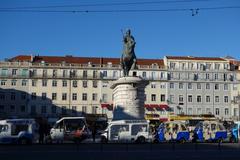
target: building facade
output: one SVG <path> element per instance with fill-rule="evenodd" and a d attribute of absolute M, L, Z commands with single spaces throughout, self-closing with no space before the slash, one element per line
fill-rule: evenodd
<path fill-rule="evenodd" d="M 6 61 L 0 62 L 0 116 L 31 116 L 29 117 L 40 116 L 53 117 L 65 115 L 79 115 L 87 113 L 96 114 L 106 114 L 111 120 L 113 107 L 112 90 L 110 87 L 114 81 L 123 76 L 118 58 L 107 58 L 75 57 L 69 56 L 61 57 L 20 55 Z M 236 69 L 236 64 L 230 63 L 234 60 L 220 58 L 192 57 L 175 57 L 167 56 L 162 59 L 137 59 L 137 70 L 130 70 L 130 75 L 135 75 L 151 81 L 145 90 L 145 105 L 146 115 L 154 116 L 158 119 L 167 118 L 168 113 L 172 112 L 176 114 L 213 114 L 221 118 L 229 119 L 239 117 L 238 92 L 238 69 Z"/>

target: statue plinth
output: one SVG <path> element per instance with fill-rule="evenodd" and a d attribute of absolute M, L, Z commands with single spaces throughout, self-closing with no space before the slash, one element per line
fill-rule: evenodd
<path fill-rule="evenodd" d="M 146 118 L 144 118 L 145 112 L 144 108 L 145 96 L 145 88 L 149 83 L 149 82 L 139 77 L 133 77 L 127 76 L 129 77 L 124 77 L 120 78 L 116 81 L 114 83 L 111 87 L 113 90 L 113 106 L 114 104 L 113 113 L 113 120 L 132 120 L 137 119 L 142 120 Z"/>

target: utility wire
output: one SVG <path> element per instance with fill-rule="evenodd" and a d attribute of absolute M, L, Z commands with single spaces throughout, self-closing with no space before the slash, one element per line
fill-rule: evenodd
<path fill-rule="evenodd" d="M 203 10 L 216 10 L 233 9 L 240 9 L 240 6 L 224 6 L 220 7 L 212 7 L 194 8 L 188 8 L 170 9 L 136 9 L 116 10 L 16 10 L 0 9 L 0 12 L 27 12 L 52 13 L 111 13 L 115 12 L 119 13 L 132 12 L 170 12 L 185 11 L 189 11 L 198 10 L 196 11 Z"/>
<path fill-rule="evenodd" d="M 70 5 L 65 5 L 47 6 L 42 6 L 24 7 L 16 7 L 4 8 L 0 8 L 1 9 L 34 9 L 54 8 L 62 8 L 79 7 L 83 7 L 106 6 L 116 6 L 133 5 L 139 5 L 156 4 L 164 4 L 175 3 L 179 3 L 200 2 L 218 1 L 221 1 L 219 0 L 174 0 L 170 1 L 168 0 L 164 0 L 162 1 L 153 1 L 135 2 L 124 2 L 108 3 L 104 3 L 88 4 Z"/>

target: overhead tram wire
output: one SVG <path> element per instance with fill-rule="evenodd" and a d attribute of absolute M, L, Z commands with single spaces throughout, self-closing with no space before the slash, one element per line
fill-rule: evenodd
<path fill-rule="evenodd" d="M 21 9 L 16 10 L 10 9 L 12 10 L 4 9 L 0 9 L 0 12 L 20 12 L 45 13 L 115 13 L 113 12 L 119 13 L 140 12 L 177 12 L 182 11 L 205 10 L 217 10 L 234 9 L 240 9 L 240 6 L 223 6 L 219 7 L 212 7 L 194 8 L 188 8 L 170 9 L 139 9 L 133 10 L 135 9 L 117 10 L 25 10 Z"/>
<path fill-rule="evenodd" d="M 69 5 L 64 5 L 46 6 L 40 6 L 26 7 L 28 6 L 20 7 L 16 7 L 4 8 L 0 8 L 1 9 L 14 9 L 12 10 L 19 9 L 36 9 L 59 8 L 82 7 L 88 7 L 105 6 L 116 6 L 137 5 L 159 4 L 163 4 L 180 3 L 192 3 L 205 2 L 218 1 L 222 1 L 220 0 L 174 0 L 170 1 L 168 0 L 164 0 L 162 1 L 152 1 L 134 2 L 121 2 L 109 3 L 105 3 L 87 4 Z"/>

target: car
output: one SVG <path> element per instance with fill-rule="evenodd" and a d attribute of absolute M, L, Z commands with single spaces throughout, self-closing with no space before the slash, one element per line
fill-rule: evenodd
<path fill-rule="evenodd" d="M 227 135 L 227 131 L 223 125 L 223 124 L 217 121 L 202 121 L 197 124 L 194 130 L 193 142 L 194 141 L 198 141 L 203 142 L 207 141 L 208 142 L 221 142 L 227 140 L 228 136 Z"/>
<path fill-rule="evenodd" d="M 168 142 L 172 141 L 184 143 L 184 142 L 189 141 L 190 137 L 190 132 L 188 131 L 186 126 L 184 122 L 180 121 L 168 121 L 170 122 L 165 122 L 159 125 L 158 129 L 157 130 L 154 140 L 155 143 L 162 142 Z"/>
<path fill-rule="evenodd" d="M 115 120 L 117 121 L 113 121 L 109 122 L 109 124 L 107 128 L 101 135 L 101 141 L 102 143 L 113 142 L 117 142 L 119 143 L 124 142 L 131 143 L 135 142 L 140 143 L 144 143 L 149 141 L 153 138 L 152 137 L 149 131 L 149 122 L 146 120 Z"/>
<path fill-rule="evenodd" d="M 52 142 L 57 142 L 72 141 L 78 143 L 90 137 L 91 134 L 87 126 L 85 117 L 64 117 L 59 120 L 58 120 L 50 131 L 50 134 Z"/>
<path fill-rule="evenodd" d="M 8 119 L 4 120 L 0 120 L 0 143 L 5 144 L 9 144 L 13 143 L 18 144 L 30 144 L 36 142 L 37 142 L 39 136 L 38 133 L 38 126 L 34 119 Z"/>
<path fill-rule="evenodd" d="M 238 142 L 240 137 L 239 138 L 240 130 L 240 121 L 236 121 L 238 122 L 234 122 L 232 129 L 231 127 L 230 136 L 230 140 L 229 138 L 230 142 L 235 143 L 233 142 L 237 143 Z"/>

